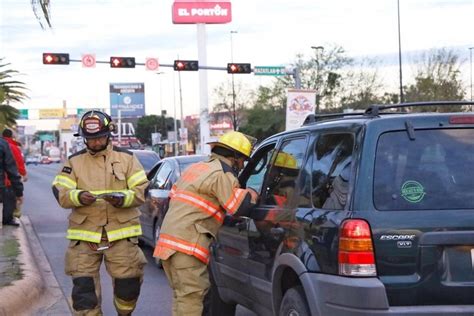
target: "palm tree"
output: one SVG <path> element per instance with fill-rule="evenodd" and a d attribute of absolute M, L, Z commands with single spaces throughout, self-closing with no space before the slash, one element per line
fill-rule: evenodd
<path fill-rule="evenodd" d="M 43 17 L 49 27 L 51 28 L 50 11 L 49 12 L 50 4 L 50 0 L 31 0 L 31 5 L 34 13 L 40 25 L 43 29 L 45 28 L 42 22 Z"/>
<path fill-rule="evenodd" d="M 24 83 L 20 81 L 13 80 L 13 76 L 18 75 L 18 71 L 6 68 L 3 68 L 10 66 L 10 63 L 4 63 L 3 58 L 0 58 L 0 127 L 4 128 L 6 126 L 12 126 L 16 125 L 16 120 L 19 116 L 19 110 L 9 104 L 15 102 L 21 102 L 29 97 L 25 93 L 26 88 Z"/>

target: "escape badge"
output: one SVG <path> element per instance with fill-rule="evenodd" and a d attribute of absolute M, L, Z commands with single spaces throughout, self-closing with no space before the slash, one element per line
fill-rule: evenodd
<path fill-rule="evenodd" d="M 419 182 L 411 180 L 409 180 L 402 184 L 401 193 L 402 197 L 407 201 L 411 203 L 417 203 L 421 201 L 424 197 L 426 194 L 424 188 Z"/>

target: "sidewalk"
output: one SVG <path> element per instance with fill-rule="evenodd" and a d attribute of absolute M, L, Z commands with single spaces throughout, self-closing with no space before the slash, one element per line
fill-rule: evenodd
<path fill-rule="evenodd" d="M 20 227 L 8 226 L 4 225 L 0 230 L 0 316 L 7 315 L 71 315 L 71 310 L 52 271 L 49 263 L 28 217 L 22 215 Z"/>

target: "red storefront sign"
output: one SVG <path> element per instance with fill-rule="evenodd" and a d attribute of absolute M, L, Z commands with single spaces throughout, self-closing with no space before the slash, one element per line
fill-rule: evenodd
<path fill-rule="evenodd" d="M 198 23 L 215 24 L 222 24 L 231 22 L 232 18 L 231 13 L 231 2 L 182 2 L 174 2 L 172 9 L 172 20 L 174 24 L 194 24 Z"/>

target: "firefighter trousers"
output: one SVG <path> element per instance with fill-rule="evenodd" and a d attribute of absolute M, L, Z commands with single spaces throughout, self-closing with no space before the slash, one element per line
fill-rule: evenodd
<path fill-rule="evenodd" d="M 193 256 L 177 252 L 166 260 L 162 261 L 163 267 L 173 292 L 173 299 L 172 316 L 201 316 L 203 309 L 203 300 L 210 286 L 207 265 Z"/>
<path fill-rule="evenodd" d="M 93 315 L 102 315 L 101 304 L 101 289 L 99 272 L 102 261 L 104 261 L 108 274 L 111 276 L 114 289 L 114 305 L 119 315 L 130 315 L 135 308 L 139 296 L 141 284 L 143 280 L 144 267 L 147 261 L 142 251 L 138 246 L 138 237 L 129 238 L 115 241 L 110 248 L 103 250 L 94 250 L 92 246 L 98 244 L 93 244 L 83 241 L 72 240 L 66 252 L 65 261 L 65 274 L 72 276 L 73 282 L 72 298 L 74 315 L 88 316 Z M 102 243 L 98 246 L 107 246 L 109 243 Z"/>

